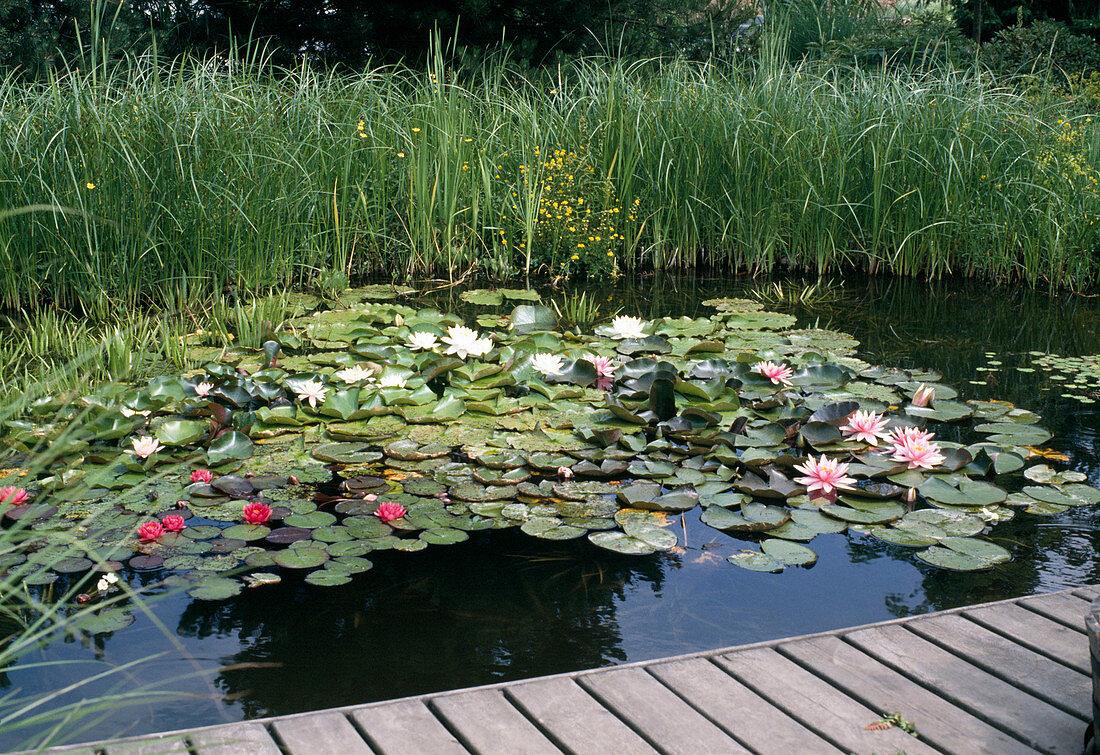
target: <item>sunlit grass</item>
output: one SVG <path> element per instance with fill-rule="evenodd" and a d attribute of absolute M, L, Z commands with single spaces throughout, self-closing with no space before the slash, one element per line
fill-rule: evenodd
<path fill-rule="evenodd" d="M 262 64 L 180 61 L 166 70 L 134 61 L 109 75 L 73 72 L 38 86 L 0 80 L 0 206 L 44 205 L 55 209 L 0 220 L 0 307 L 13 311 L 51 304 L 99 320 L 149 307 L 204 308 L 217 299 L 306 285 L 327 291 L 340 276 L 460 277 L 476 266 L 497 276 L 550 269 L 555 243 L 538 223 L 551 195 L 545 156 L 580 151 L 611 206 L 629 208 L 599 244 L 609 269 L 700 267 L 737 272 L 790 268 L 824 273 L 852 266 L 909 275 L 963 274 L 1081 288 L 1095 281 L 1096 218 L 1100 216 L 1092 154 L 1098 136 L 1092 121 L 1075 121 L 1081 137 L 1068 142 L 1054 112 L 1022 95 L 992 86 L 977 73 L 942 71 L 915 78 L 871 72 L 822 71 L 776 63 L 747 68 L 586 60 L 534 81 L 493 60 L 476 70 L 452 68 L 437 54 L 421 72 L 386 67 L 357 75 L 271 69 Z"/>

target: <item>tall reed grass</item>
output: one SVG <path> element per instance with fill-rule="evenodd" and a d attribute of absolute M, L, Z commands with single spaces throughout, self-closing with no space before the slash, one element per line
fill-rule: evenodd
<path fill-rule="evenodd" d="M 545 158 L 556 150 L 582 150 L 605 195 L 583 198 L 601 212 L 638 207 L 632 220 L 624 209 L 614 239 L 601 241 L 618 269 L 704 267 L 728 271 L 768 271 L 782 266 L 824 272 L 855 266 L 907 275 L 964 274 L 1082 289 L 1096 281 L 1099 199 L 1094 162 L 1100 131 L 1080 117 L 1081 139 L 1069 146 L 1056 113 L 971 71 L 941 71 L 918 77 L 787 65 L 776 56 L 751 69 L 587 59 L 532 81 L 498 61 L 456 71 L 437 53 L 420 72 L 388 67 L 357 74 L 273 70 L 261 61 L 181 60 L 168 67 L 132 60 L 107 75 L 72 71 L 39 86 L 0 80 L 0 206 L 48 205 L 57 209 L 0 219 L 0 308 L 19 309 L 48 303 L 103 319 L 122 307 L 195 305 L 222 295 L 285 288 L 326 274 L 458 277 L 476 265 L 495 273 L 553 271 L 561 262 L 538 231 L 550 184 Z"/>

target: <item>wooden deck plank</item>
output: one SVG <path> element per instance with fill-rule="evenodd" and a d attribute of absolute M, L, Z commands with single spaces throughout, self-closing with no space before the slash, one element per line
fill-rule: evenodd
<path fill-rule="evenodd" d="M 505 694 L 546 732 L 548 736 L 567 751 L 573 753 L 605 752 L 620 755 L 651 755 L 657 751 L 633 730 L 602 705 L 572 679 L 559 677 L 517 684 L 507 688 Z"/>
<path fill-rule="evenodd" d="M 750 753 L 727 734 L 641 668 L 625 668 L 599 672 L 578 677 L 578 682 L 617 715 L 663 752 L 673 754 L 696 755 L 700 753 Z"/>
<path fill-rule="evenodd" d="M 824 755 L 843 752 L 768 702 L 714 664 L 703 658 L 688 659 L 650 665 L 647 670 L 682 698 L 740 741 L 754 752 L 764 755 L 787 755 L 798 752 Z"/>
<path fill-rule="evenodd" d="M 1100 585 L 1091 585 L 1085 587 L 1076 589 L 1072 591 L 1075 595 L 1091 602 L 1100 596 Z"/>
<path fill-rule="evenodd" d="M 420 700 L 399 700 L 390 703 L 369 706 L 353 711 L 350 715 L 363 732 L 374 750 L 385 755 L 416 755 L 429 752 L 435 755 L 465 755 L 469 752 Z"/>
<path fill-rule="evenodd" d="M 442 717 L 466 747 L 475 753 L 508 753 L 512 755 L 558 755 L 559 749 L 497 690 L 477 690 L 439 696 L 431 699 L 429 706 Z"/>
<path fill-rule="evenodd" d="M 1080 631 L 1085 631 L 1084 619 L 1090 608 L 1090 601 L 1075 596 L 1071 593 L 1064 592 L 1027 598 L 1018 601 L 1024 607 L 1060 622 Z"/>
<path fill-rule="evenodd" d="M 787 713 L 837 746 L 854 753 L 889 753 L 903 751 L 909 754 L 937 752 L 928 745 L 896 729 L 869 731 L 865 728 L 880 718 L 882 712 L 870 709 L 773 650 L 766 647 L 727 653 L 713 657 L 717 664 Z"/>
<path fill-rule="evenodd" d="M 1085 722 L 1036 698 L 1013 685 L 991 675 L 899 625 L 889 625 L 859 630 L 844 634 L 844 638 L 874 657 L 938 692 L 958 706 L 979 712 L 982 717 L 1042 752 L 1079 755 L 1082 747 Z"/>
<path fill-rule="evenodd" d="M 996 606 L 987 606 L 964 611 L 963 615 L 1039 653 L 1087 674 L 1091 673 L 1088 644 L 1086 635 L 1015 604 L 1004 604 Z"/>
<path fill-rule="evenodd" d="M 1032 748 L 945 700 L 940 695 L 914 682 L 835 636 L 825 636 L 785 643 L 781 647 L 781 652 L 860 701 L 870 709 L 887 713 L 899 712 L 914 724 L 920 739 L 946 752 L 962 752 L 986 755 L 1022 755 L 1035 752 Z"/>
<path fill-rule="evenodd" d="M 1047 658 L 956 614 L 927 617 L 907 623 L 908 629 L 964 658 L 974 665 L 1019 687 L 1027 692 L 1087 721 L 1092 715 L 1090 698 L 1092 690 L 1092 678 L 1064 665 L 1052 663 Z"/>
<path fill-rule="evenodd" d="M 152 737 L 145 739 L 120 742 L 109 744 L 104 748 L 106 755 L 189 755 L 190 749 L 187 741 L 183 737 L 182 736 Z"/>
<path fill-rule="evenodd" d="M 289 755 L 308 755 L 319 752 L 339 753 L 343 755 L 371 755 L 371 749 L 343 714 L 331 712 L 279 719 L 272 723 L 273 734 L 282 742 L 283 748 Z"/>
<path fill-rule="evenodd" d="M 240 723 L 221 726 L 192 733 L 188 737 L 195 755 L 238 755 L 244 751 L 252 755 L 281 755 L 281 751 L 277 744 L 263 725 L 255 723 Z"/>

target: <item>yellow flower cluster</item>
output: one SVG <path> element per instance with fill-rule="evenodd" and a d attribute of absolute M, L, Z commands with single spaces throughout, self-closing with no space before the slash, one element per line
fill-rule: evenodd
<path fill-rule="evenodd" d="M 583 270 L 589 273 L 605 272 L 618 276 L 616 251 L 624 248 L 626 239 L 621 230 L 637 219 L 639 200 L 624 208 L 618 200 L 611 182 L 596 173 L 583 146 L 576 150 L 554 149 L 542 161 L 537 172 L 541 180 L 534 238 L 540 259 L 551 267 L 555 274 L 572 274 Z M 522 164 L 519 169 L 529 187 L 532 173 Z"/>
<path fill-rule="evenodd" d="M 1038 162 L 1046 171 L 1046 182 L 1051 189 L 1054 183 L 1064 182 L 1092 197 L 1100 197 L 1100 172 L 1090 163 L 1086 141 L 1086 122 L 1077 121 L 1076 125 L 1063 119 L 1058 119 L 1057 128 L 1052 137 L 1050 145 L 1039 155 Z"/>

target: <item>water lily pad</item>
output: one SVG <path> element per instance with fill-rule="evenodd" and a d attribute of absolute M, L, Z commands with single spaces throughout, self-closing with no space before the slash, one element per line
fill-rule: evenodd
<path fill-rule="evenodd" d="M 643 540 L 628 535 L 623 532 L 611 530 L 607 531 L 592 532 L 588 534 L 589 541 L 598 547 L 625 555 L 649 555 L 659 550 L 655 546 Z"/>
<path fill-rule="evenodd" d="M 262 525 L 241 524 L 232 526 L 221 532 L 224 537 L 249 542 L 266 538 L 271 532 L 269 527 Z"/>
<path fill-rule="evenodd" d="M 458 529 L 443 527 L 430 528 L 419 533 L 419 538 L 425 542 L 432 545 L 448 545 L 463 542 L 469 539 L 468 533 L 462 530 Z"/>
<path fill-rule="evenodd" d="M 965 537 L 949 537 L 942 540 L 940 544 L 953 550 L 994 564 L 1006 562 L 1011 559 L 1011 552 L 999 545 L 979 538 Z"/>
<path fill-rule="evenodd" d="M 836 517 L 850 523 L 869 524 L 880 524 L 894 521 L 901 518 L 905 513 L 905 507 L 895 502 L 885 501 L 876 501 L 842 497 L 842 503 L 821 505 L 820 509 L 823 513 Z"/>
<path fill-rule="evenodd" d="M 329 554 L 320 548 L 310 547 L 301 547 L 279 551 L 273 557 L 276 564 L 285 568 L 298 569 L 311 569 L 323 565 L 329 558 Z"/>
<path fill-rule="evenodd" d="M 237 596 L 242 591 L 242 583 L 236 580 L 212 575 L 204 577 L 196 582 L 192 588 L 187 591 L 188 595 L 197 599 L 214 601 L 223 600 Z"/>
<path fill-rule="evenodd" d="M 917 552 L 916 557 L 925 562 L 935 566 L 953 571 L 977 571 L 992 568 L 993 563 L 989 561 L 939 545 L 935 545 L 926 550 Z"/>
<path fill-rule="evenodd" d="M 105 608 L 93 614 L 78 616 L 70 625 L 73 630 L 93 635 L 102 634 L 123 630 L 135 622 L 135 617 L 130 611 L 120 608 Z"/>
<path fill-rule="evenodd" d="M 309 584 L 316 586 L 323 586 L 327 587 L 344 585 L 352 581 L 351 575 L 349 571 L 345 570 L 324 568 L 312 571 L 305 576 L 304 581 Z"/>
<path fill-rule="evenodd" d="M 783 539 L 768 538 L 761 541 L 761 549 L 766 554 L 785 565 L 792 566 L 811 566 L 817 559 L 817 555 L 811 548 Z"/>
<path fill-rule="evenodd" d="M 784 564 L 767 554 L 748 550 L 741 550 L 727 557 L 728 562 L 747 570 L 762 572 L 781 572 L 784 568 Z"/>
<path fill-rule="evenodd" d="M 877 526 L 869 531 L 872 536 L 882 541 L 908 548 L 914 548 L 925 547 L 936 544 L 940 538 L 927 536 L 915 529 L 898 529 L 893 527 Z M 926 525 L 930 528 L 934 525 Z"/>
<path fill-rule="evenodd" d="M 428 543 L 420 539 L 398 539 L 392 543 L 392 548 L 399 551 L 412 552 L 423 550 L 427 547 Z"/>

